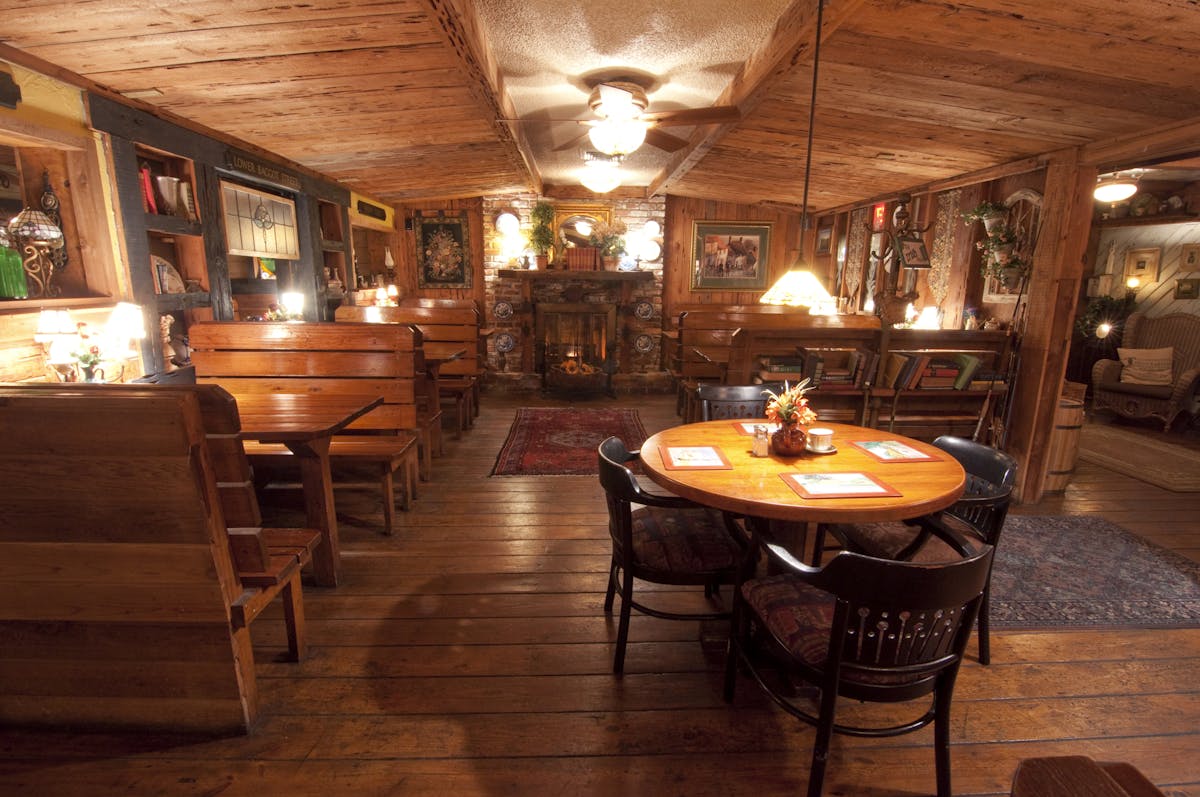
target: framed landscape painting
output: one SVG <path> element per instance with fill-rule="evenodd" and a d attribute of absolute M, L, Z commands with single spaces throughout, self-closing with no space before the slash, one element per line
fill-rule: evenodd
<path fill-rule="evenodd" d="M 472 284 L 472 268 L 468 235 L 468 222 L 465 214 L 443 216 L 415 217 L 414 222 L 418 284 L 420 288 L 470 288 Z"/>
<path fill-rule="evenodd" d="M 1157 282 L 1158 278 L 1161 249 L 1157 247 L 1132 249 L 1126 253 L 1125 262 L 1125 279 L 1136 278 L 1143 284 L 1151 282 Z"/>
<path fill-rule="evenodd" d="M 765 288 L 769 260 L 770 242 L 773 223 L 767 222 L 748 223 L 744 222 L 696 221 L 693 225 L 692 248 L 693 276 L 691 290 L 715 290 L 720 291 L 761 290 Z"/>

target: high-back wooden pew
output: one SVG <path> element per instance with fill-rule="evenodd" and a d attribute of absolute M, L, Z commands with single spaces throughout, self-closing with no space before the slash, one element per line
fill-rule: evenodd
<path fill-rule="evenodd" d="M 439 391 L 454 409 L 457 437 L 472 424 L 479 407 L 481 367 L 479 314 L 474 303 L 451 306 L 428 306 L 412 305 L 373 307 L 343 305 L 336 309 L 335 317 L 338 322 L 377 322 L 415 325 L 422 331 L 426 358 L 446 359 L 439 367 L 437 380 Z M 443 357 L 446 352 L 457 353 L 457 357 L 450 359 Z"/>
<path fill-rule="evenodd" d="M 0 658 L 5 676 L 0 682 L 0 721 L 25 724 L 98 726 L 213 732 L 247 732 L 258 715 L 258 697 L 248 625 L 241 608 L 257 591 L 244 586 L 235 569 L 197 395 L 185 390 L 138 389 L 123 395 L 6 388 L 0 394 L 0 503 L 5 509 L 0 528 Z"/>
<path fill-rule="evenodd" d="M 402 475 L 404 509 L 408 509 L 416 496 L 419 469 L 417 437 L 418 425 L 416 401 L 416 353 L 421 343 L 421 331 L 407 325 L 264 322 L 200 322 L 189 328 L 189 340 L 197 378 L 201 383 L 218 383 L 235 392 L 334 393 L 383 396 L 385 402 L 351 424 L 348 431 L 359 433 L 336 435 L 329 451 L 331 462 L 376 467 L 383 500 L 385 534 L 394 533 L 395 473 Z M 285 445 L 247 442 L 245 448 L 252 460 L 277 461 L 292 455 Z M 340 480 L 334 486 L 363 487 L 360 483 Z"/>

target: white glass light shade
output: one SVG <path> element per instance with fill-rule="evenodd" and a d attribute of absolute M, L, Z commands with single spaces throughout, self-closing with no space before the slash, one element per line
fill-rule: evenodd
<path fill-rule="evenodd" d="M 646 239 L 638 246 L 637 253 L 639 258 L 644 261 L 652 262 L 658 260 L 662 253 L 661 246 L 656 240 Z"/>
<path fill-rule="evenodd" d="M 387 269 L 394 269 L 395 263 L 390 247 L 385 248 L 384 264 Z"/>
<path fill-rule="evenodd" d="M 1133 179 L 1114 177 L 1099 181 L 1094 190 L 1094 198 L 1098 201 L 1108 203 L 1120 202 L 1134 195 L 1137 191 L 1137 184 Z"/>
<path fill-rule="evenodd" d="M 280 299 L 283 310 L 290 317 L 297 317 L 302 315 L 304 308 L 304 294 L 297 292 L 286 292 L 281 294 Z"/>
<path fill-rule="evenodd" d="M 581 236 L 586 237 L 590 236 L 593 230 L 593 226 L 589 221 L 579 220 L 574 223 L 574 228 Z"/>
<path fill-rule="evenodd" d="M 51 342 L 59 336 L 71 336 L 76 334 L 77 330 L 76 324 L 71 318 L 69 311 L 65 310 L 42 310 L 39 315 L 38 322 L 33 339 L 37 342 Z"/>
<path fill-rule="evenodd" d="M 640 147 L 645 139 L 647 128 L 646 123 L 635 119 L 623 120 L 608 119 L 597 123 L 590 128 L 588 135 L 593 146 L 602 153 L 612 156 L 627 155 Z"/>
<path fill-rule="evenodd" d="M 126 302 L 120 302 L 114 307 L 104 328 L 104 336 L 107 340 L 106 349 L 121 352 L 130 352 L 131 344 L 146 337 L 146 330 L 142 308 L 138 305 Z"/>
<path fill-rule="evenodd" d="M 516 235 L 520 230 L 520 221 L 516 214 L 509 211 L 504 211 L 497 215 L 495 221 L 495 226 L 498 232 L 504 235 Z"/>
<path fill-rule="evenodd" d="M 602 194 L 613 190 L 621 184 L 621 178 L 619 169 L 615 163 L 600 161 L 589 161 L 580 172 L 580 181 L 582 185 L 595 193 Z"/>
<path fill-rule="evenodd" d="M 1095 337 L 1102 339 L 1107 338 L 1112 331 L 1113 328 L 1111 324 L 1107 322 L 1103 322 L 1098 324 L 1095 331 Z"/>
<path fill-rule="evenodd" d="M 811 315 L 831 315 L 836 313 L 836 304 L 815 275 L 806 270 L 790 270 L 777 280 L 758 301 L 763 304 L 809 307 Z"/>

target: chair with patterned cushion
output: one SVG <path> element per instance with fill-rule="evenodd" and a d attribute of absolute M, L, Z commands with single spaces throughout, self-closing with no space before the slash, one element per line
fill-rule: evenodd
<path fill-rule="evenodd" d="M 740 663 L 781 709 L 817 728 L 807 794 L 820 797 L 833 733 L 866 737 L 896 736 L 933 724 L 938 797 L 951 797 L 950 746 L 950 707 L 954 684 L 988 578 L 993 551 L 989 545 L 974 553 L 965 543 L 958 561 L 941 564 L 922 564 L 875 558 L 843 550 L 821 568 L 808 567 L 778 545 L 762 543 L 756 533 L 750 550 L 765 549 L 772 575 L 746 580 L 735 590 L 732 627 L 725 671 L 725 699 L 733 702 Z M 835 720 L 838 697 L 865 702 L 891 703 L 930 698 L 930 705 L 922 715 L 893 725 L 850 725 Z M 795 689 L 800 680 L 820 690 L 813 713 L 810 692 Z"/>
<path fill-rule="evenodd" d="M 766 391 L 777 393 L 782 392 L 783 386 L 778 384 L 740 385 L 726 385 L 701 383 L 696 390 L 696 397 L 700 407 L 700 420 L 704 421 L 724 419 L 761 419 L 765 422 L 765 409 L 768 399 Z"/>
<path fill-rule="evenodd" d="M 613 550 L 604 607 L 606 613 L 611 614 L 614 598 L 619 589 L 621 599 L 620 616 L 613 670 L 618 674 L 622 673 L 631 612 L 634 608 L 644 614 L 664 619 L 711 620 L 729 617 L 728 611 L 686 613 L 652 608 L 633 599 L 634 579 L 663 584 L 704 586 L 706 598 L 715 599 L 719 585 L 735 583 L 737 568 L 742 558 L 742 548 L 722 513 L 669 494 L 644 489 L 626 463 L 639 460 L 639 452 L 630 452 L 619 438 L 611 437 L 600 444 L 598 451 L 600 481 L 606 493 Z"/>
<path fill-rule="evenodd" d="M 939 524 L 944 524 L 952 532 L 994 547 L 998 546 L 1010 503 L 1017 473 L 1017 462 L 1006 453 L 965 438 L 943 435 L 934 440 L 933 445 L 951 454 L 966 470 L 965 493 L 954 505 L 931 518 L 920 518 L 908 524 L 898 522 L 832 526 L 829 530 L 847 550 L 882 558 L 929 563 L 952 561 L 960 556 L 939 532 Z M 990 664 L 989 621 L 990 577 L 979 613 L 978 647 L 980 663 Z"/>
<path fill-rule="evenodd" d="M 1124 322 L 1121 347 L 1116 351 L 1120 360 L 1104 359 L 1094 363 L 1092 374 L 1093 411 L 1107 410 L 1124 417 L 1137 419 L 1154 418 L 1164 423 L 1164 431 L 1169 431 L 1175 419 L 1183 413 L 1194 421 L 1200 408 L 1200 317 L 1192 313 L 1172 313 L 1155 317 L 1134 312 Z"/>

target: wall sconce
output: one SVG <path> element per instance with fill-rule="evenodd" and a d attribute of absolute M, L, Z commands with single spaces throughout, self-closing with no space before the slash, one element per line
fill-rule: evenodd
<path fill-rule="evenodd" d="M 520 230 L 520 220 L 518 215 L 511 210 L 506 209 L 497 213 L 494 219 L 494 225 L 498 233 L 504 236 L 510 236 L 519 234 Z"/>
<path fill-rule="evenodd" d="M 120 301 L 114 308 L 105 327 L 104 336 L 109 341 L 104 348 L 109 351 L 120 352 L 123 359 L 134 359 L 140 355 L 134 348 L 135 342 L 145 339 L 147 335 L 142 308 L 135 304 Z"/>
<path fill-rule="evenodd" d="M 1135 276 L 1130 276 L 1126 281 L 1126 288 L 1131 291 L 1137 291 L 1141 286 L 1141 279 Z"/>
<path fill-rule="evenodd" d="M 63 248 L 65 243 L 62 231 L 46 213 L 32 208 L 25 208 L 8 223 L 9 236 L 25 255 L 23 266 L 30 281 L 29 296 L 35 298 L 48 298 L 60 295 L 60 288 L 51 284 L 56 267 L 51 252 Z"/>
<path fill-rule="evenodd" d="M 304 309 L 304 295 L 299 292 L 285 292 L 280 295 L 280 303 L 285 314 L 288 320 L 298 320 L 302 318 Z"/>

